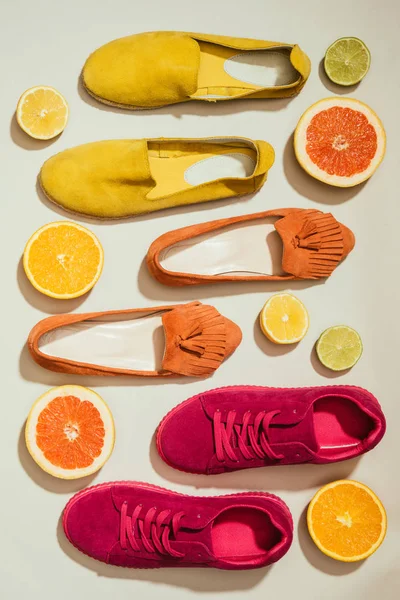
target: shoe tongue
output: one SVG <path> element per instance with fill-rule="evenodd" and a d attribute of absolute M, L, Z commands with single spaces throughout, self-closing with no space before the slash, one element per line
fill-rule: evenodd
<path fill-rule="evenodd" d="M 341 226 L 330 213 L 325 213 L 315 210 L 297 210 L 275 222 L 275 227 L 282 240 L 283 246 L 282 268 L 285 272 L 298 278 L 314 279 L 329 276 L 344 256 L 344 238 Z"/>
<path fill-rule="evenodd" d="M 315 433 L 315 426 L 313 408 L 312 403 L 308 410 L 304 415 L 302 419 L 297 422 L 283 425 L 274 425 L 274 420 L 268 429 L 268 437 L 270 444 L 281 444 L 300 443 L 307 447 L 310 451 L 315 452 L 318 450 L 318 445 Z"/>
<path fill-rule="evenodd" d="M 166 338 L 165 352 L 162 365 L 164 370 L 187 376 L 206 376 L 214 372 L 220 365 L 225 358 L 227 345 L 227 331 L 225 318 L 212 306 L 204 305 L 199 302 L 194 302 L 178 307 L 163 314 L 162 319 Z"/>
<path fill-rule="evenodd" d="M 211 535 L 212 521 L 208 523 L 198 528 L 185 528 L 183 525 L 183 528 L 179 530 L 176 540 L 179 542 L 198 543 L 202 544 L 212 551 L 212 539 Z"/>
<path fill-rule="evenodd" d="M 184 523 L 182 528 L 178 532 L 176 538 L 171 544 L 175 549 L 181 552 L 185 555 L 186 560 L 188 560 L 193 564 L 197 563 L 202 564 L 207 563 L 214 559 L 213 546 L 211 532 L 213 522 L 211 521 L 198 527 L 191 527 L 185 528 Z"/>

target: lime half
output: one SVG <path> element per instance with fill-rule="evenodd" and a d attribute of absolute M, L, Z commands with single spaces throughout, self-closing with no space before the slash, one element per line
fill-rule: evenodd
<path fill-rule="evenodd" d="M 361 81 L 369 70 L 371 60 L 371 56 L 368 48 L 360 39 L 352 37 L 345 37 L 337 40 L 329 47 L 325 54 L 324 65 L 325 71 L 330 80 L 338 85 L 348 86 L 356 84 Z"/>
<path fill-rule="evenodd" d="M 319 359 L 324 366 L 335 371 L 340 371 L 348 369 L 354 366 L 362 355 L 363 349 L 361 338 L 356 330 L 344 325 L 332 327 L 324 331 L 321 335 L 316 346 L 316 351 Z"/>

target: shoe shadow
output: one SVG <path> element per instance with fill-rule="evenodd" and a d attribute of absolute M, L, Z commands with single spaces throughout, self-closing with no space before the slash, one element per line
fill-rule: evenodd
<path fill-rule="evenodd" d="M 35 462 L 30 455 L 27 449 L 25 441 L 25 432 L 26 420 L 21 429 L 18 441 L 18 454 L 19 460 L 25 472 L 35 484 L 50 492 L 61 494 L 67 494 L 74 493 L 90 485 L 96 476 L 100 471 L 83 478 L 71 480 L 65 480 L 56 478 L 42 470 Z"/>
<path fill-rule="evenodd" d="M 77 90 L 80 97 L 85 103 L 102 111 L 131 115 L 138 118 L 169 114 L 178 119 L 188 115 L 194 115 L 207 118 L 214 116 L 228 115 L 237 114 L 249 111 L 277 111 L 284 110 L 294 98 L 268 99 L 238 99 L 231 101 L 220 102 L 190 101 L 153 109 L 132 110 L 109 105 L 99 101 L 88 93 L 83 84 L 82 74 L 78 77 Z"/>
<path fill-rule="evenodd" d="M 171 483 L 191 486 L 196 489 L 206 488 L 271 491 L 296 491 L 319 487 L 336 480 L 348 478 L 356 467 L 360 457 L 337 463 L 322 465 L 305 464 L 284 466 L 267 467 L 259 469 L 248 469 L 215 475 L 202 475 L 187 473 L 174 469 L 165 463 L 157 452 L 154 433 L 150 446 L 149 454 L 151 463 L 155 471 L 164 479 Z"/>
<path fill-rule="evenodd" d="M 338 205 L 351 199 L 361 192 L 367 183 L 367 181 L 353 187 L 346 188 L 342 188 L 329 185 L 317 180 L 304 171 L 298 162 L 294 150 L 294 132 L 289 138 L 285 146 L 283 154 L 283 167 L 286 178 L 291 186 L 301 195 L 317 203 L 321 203 L 329 205 Z"/>
<path fill-rule="evenodd" d="M 146 377 L 112 376 L 108 377 L 65 374 L 54 372 L 46 369 L 38 365 L 32 358 L 28 349 L 27 344 L 25 344 L 22 349 L 19 361 L 19 371 L 22 378 L 27 381 L 46 385 L 50 387 L 55 387 L 63 385 L 79 385 L 90 388 L 113 387 L 136 387 L 165 385 L 169 383 L 172 385 L 189 385 L 195 383 L 199 379 L 187 377 L 166 378 L 162 377 Z"/>
<path fill-rule="evenodd" d="M 100 577 L 141 581 L 148 581 L 152 583 L 184 588 L 197 592 L 229 592 L 252 589 L 260 583 L 262 579 L 268 575 L 273 566 L 260 569 L 241 571 L 226 571 L 214 569 L 209 569 L 206 578 L 204 574 L 204 569 L 189 568 L 149 569 L 138 569 L 119 567 L 100 562 L 81 553 L 66 539 L 62 525 L 62 517 L 60 517 L 57 527 L 57 537 L 58 543 L 63 552 L 72 560 L 89 570 L 93 571 Z"/>
<path fill-rule="evenodd" d="M 235 296 L 257 292 L 262 293 L 283 291 L 288 289 L 297 290 L 305 289 L 309 287 L 324 284 L 325 280 L 310 280 L 279 282 L 262 282 L 258 281 L 250 282 L 216 282 L 212 284 L 178 287 L 172 287 L 161 284 L 150 275 L 146 264 L 146 260 L 144 257 L 138 272 L 138 286 L 139 290 L 146 298 L 163 302 L 180 303 L 211 298 L 221 298 L 235 295 Z M 230 317 L 227 314 L 223 316 Z"/>
<path fill-rule="evenodd" d="M 131 217 L 113 218 L 100 218 L 81 214 L 70 211 L 50 200 L 44 192 L 40 182 L 40 173 L 36 181 L 36 190 L 38 198 L 42 204 L 65 219 L 73 220 L 91 225 L 102 226 L 107 226 L 119 224 L 121 227 L 125 224 L 146 222 L 150 219 L 153 220 L 170 216 L 194 213 L 205 211 L 209 213 L 214 208 L 229 207 L 232 203 L 239 204 L 247 204 L 255 195 L 254 193 L 220 200 L 215 200 L 189 205 L 178 206 L 173 208 L 167 208 L 153 212 Z M 149 245 L 154 240 L 150 239 Z"/>
<path fill-rule="evenodd" d="M 317 569 L 329 575 L 340 576 L 349 575 L 363 566 L 365 562 L 365 560 L 357 562 L 349 563 L 334 560 L 322 553 L 314 543 L 308 531 L 307 524 L 307 506 L 301 514 L 298 524 L 298 529 L 297 529 L 299 544 L 305 557 L 310 564 Z"/>
<path fill-rule="evenodd" d="M 66 300 L 52 298 L 45 295 L 35 289 L 26 276 L 23 265 L 23 257 L 21 257 L 18 263 L 17 272 L 17 282 L 20 292 L 28 303 L 34 308 L 45 314 L 62 314 L 74 311 L 76 309 L 89 297 L 91 290 L 83 296 L 74 299 Z"/>
<path fill-rule="evenodd" d="M 97 225 L 113 223 L 113 221 L 105 221 L 105 220 L 78 214 L 68 210 L 57 204 L 49 199 L 43 190 L 40 181 L 40 172 L 36 179 L 36 192 L 39 199 L 42 204 L 47 208 L 51 210 L 65 219 L 68 220 L 80 221 L 88 224 Z"/>

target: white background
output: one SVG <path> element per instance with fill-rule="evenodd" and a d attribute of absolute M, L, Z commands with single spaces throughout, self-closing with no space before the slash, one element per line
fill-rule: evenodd
<path fill-rule="evenodd" d="M 52 0 L 2 0 L 0 55 L 2 86 L 0 97 L 2 314 L 1 333 L 2 370 L 0 532 L 0 592 L 3 599 L 52 600 L 130 598 L 145 599 L 223 598 L 323 600 L 391 600 L 399 597 L 399 389 L 399 185 L 399 76 L 400 10 L 398 0 L 290 0 L 271 2 L 267 0 L 201 0 L 197 1 L 71 0 L 63 3 Z M 35 186 L 42 162 L 53 154 L 71 146 L 100 139 L 234 135 L 268 140 L 276 149 L 276 162 L 263 189 L 253 197 L 173 210 L 121 223 L 87 225 L 99 236 L 105 251 L 105 268 L 99 283 L 88 297 L 67 302 L 51 300 L 37 293 L 25 278 L 20 260 L 26 240 L 38 228 L 49 221 L 70 218 L 45 201 Z M 294 513 L 295 541 L 287 556 L 271 568 L 245 572 L 222 572 L 202 569 L 139 571 L 109 567 L 79 554 L 65 540 L 58 521 L 63 508 L 72 493 L 91 483 L 132 478 L 199 495 L 254 489 L 279 493 Z M 167 411 L 195 393 L 227 384 L 252 384 L 278 386 L 303 386 L 332 384 L 362 385 L 379 397 L 388 421 L 388 434 L 374 451 L 358 460 L 326 466 L 299 466 L 251 470 L 217 476 L 195 476 L 175 471 L 161 463 L 151 441 L 155 428 Z M 170 229 L 213 219 L 290 206 L 329 210 L 356 233 L 357 247 L 327 282 L 294 283 L 291 287 L 309 309 L 311 324 L 308 335 L 296 348 L 282 349 L 269 343 L 258 329 L 257 314 L 271 293 L 283 287 L 257 283 L 181 289 L 166 288 L 152 280 L 142 262 L 151 240 Z M 86 95 L 77 81 L 85 59 L 95 48 L 115 38 L 138 32 L 161 29 L 196 31 L 298 43 L 312 59 L 312 74 L 303 92 L 292 100 L 254 100 L 214 105 L 191 103 L 153 111 L 130 113 L 100 105 Z M 241 326 L 245 338 L 237 351 L 209 380 L 181 381 L 80 378 L 50 373 L 32 362 L 24 344 L 32 325 L 49 314 L 146 306 L 195 300 L 208 301 Z M 43 473 L 29 458 L 23 440 L 24 421 L 34 400 L 51 386 L 74 382 L 95 388 L 109 404 L 115 417 L 117 437 L 114 453 L 102 471 L 88 481 L 61 482 Z M 292 133 L 301 114 L 311 103 L 334 94 L 347 94 L 371 105 L 381 117 L 388 133 L 387 156 L 374 177 L 365 185 L 347 190 L 333 189 L 309 178 L 298 166 L 292 152 Z M 390 525 L 384 545 L 365 564 L 339 564 L 321 554 L 308 537 L 303 512 L 316 489 L 327 482 L 349 476 L 369 485 L 384 500 Z M 54 85 L 70 102 L 70 121 L 63 135 L 52 143 L 35 142 L 20 131 L 12 114 L 22 91 L 39 84 Z M 359 36 L 373 53 L 370 73 L 356 89 L 343 90 L 326 81 L 320 63 L 328 44 L 345 35 Z M 336 378 L 320 367 L 313 353 L 314 341 L 327 326 L 346 323 L 360 331 L 365 347 L 363 358 L 351 372 Z"/>

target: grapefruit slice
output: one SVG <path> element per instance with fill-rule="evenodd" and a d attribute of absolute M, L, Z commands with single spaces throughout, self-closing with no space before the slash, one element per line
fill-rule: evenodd
<path fill-rule="evenodd" d="M 317 546 L 323 553 L 334 559 L 345 562 L 353 562 L 365 559 L 374 553 L 382 543 L 385 537 L 387 528 L 387 519 L 385 509 L 378 497 L 364 484 L 351 480 L 339 480 L 326 485 L 317 492 L 309 505 L 307 513 L 307 523 L 310 535 Z"/>
<path fill-rule="evenodd" d="M 373 110 L 365 104 L 355 99 L 334 97 L 322 100 L 311 106 L 302 116 L 295 130 L 294 142 L 295 154 L 302 168 L 313 177 L 332 186 L 343 187 L 350 187 L 361 183 L 371 177 L 384 157 L 386 144 L 386 137 L 384 128 L 380 120 Z"/>
<path fill-rule="evenodd" d="M 109 458 L 113 449 L 115 436 L 113 417 L 107 405 L 99 395 L 91 390 L 77 385 L 64 385 L 50 390 L 41 396 L 32 407 L 27 420 L 25 431 L 25 438 L 27 447 L 30 454 L 35 461 L 43 470 L 56 477 L 64 479 L 75 479 L 89 475 L 99 470 Z"/>

